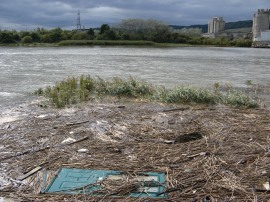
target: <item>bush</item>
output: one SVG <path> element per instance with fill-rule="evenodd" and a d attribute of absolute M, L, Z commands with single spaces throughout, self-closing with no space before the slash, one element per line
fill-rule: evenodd
<path fill-rule="evenodd" d="M 32 37 L 30 36 L 25 36 L 24 38 L 23 36 L 22 43 L 32 43 L 33 41 Z"/>

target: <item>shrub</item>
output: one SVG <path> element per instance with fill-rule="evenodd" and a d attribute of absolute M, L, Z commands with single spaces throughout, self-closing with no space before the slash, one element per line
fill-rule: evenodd
<path fill-rule="evenodd" d="M 22 39 L 22 43 L 32 43 L 33 41 L 32 37 L 27 35 L 28 36 L 23 37 Z"/>

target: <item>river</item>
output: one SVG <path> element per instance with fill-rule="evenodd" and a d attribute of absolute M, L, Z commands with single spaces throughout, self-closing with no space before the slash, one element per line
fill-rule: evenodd
<path fill-rule="evenodd" d="M 132 76 L 159 85 L 163 85 L 169 88 L 182 84 L 186 84 L 205 87 L 211 85 L 216 82 L 223 84 L 230 84 L 236 87 L 245 87 L 247 79 L 257 84 L 269 84 L 270 80 L 270 49 L 236 48 L 194 47 L 162 48 L 138 47 L 105 47 L 95 46 L 91 47 L 44 47 L 40 48 L 34 47 L 0 47 L 0 115 L 7 120 L 13 120 L 11 114 L 21 113 L 17 106 L 21 107 L 38 99 L 30 93 L 40 87 L 51 85 L 69 76 L 78 76 L 84 74 L 89 74 L 94 77 L 99 76 L 103 78 L 111 78 L 117 76 L 125 77 Z"/>

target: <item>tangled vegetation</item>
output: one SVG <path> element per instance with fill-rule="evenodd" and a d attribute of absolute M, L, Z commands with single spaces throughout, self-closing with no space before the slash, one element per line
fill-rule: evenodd
<path fill-rule="evenodd" d="M 124 97 L 131 98 L 141 99 L 166 103 L 176 103 L 174 104 L 184 103 L 218 104 L 218 103 L 240 107 L 254 108 L 259 106 L 257 102 L 245 93 L 231 89 L 224 90 L 220 90 L 219 86 L 215 86 L 212 88 L 206 89 L 187 86 L 179 86 L 172 89 L 166 89 L 165 87 L 155 86 L 149 83 L 141 81 L 131 77 L 126 80 L 118 77 L 111 80 L 106 80 L 99 77 L 93 78 L 88 75 L 83 75 L 77 78 L 73 77 L 68 78 L 58 83 L 52 87 L 50 86 L 44 89 L 41 88 L 34 92 L 37 95 L 41 95 L 49 98 L 51 104 L 56 107 L 59 108 L 86 101 L 90 101 L 97 98 L 102 98 L 106 96 Z"/>

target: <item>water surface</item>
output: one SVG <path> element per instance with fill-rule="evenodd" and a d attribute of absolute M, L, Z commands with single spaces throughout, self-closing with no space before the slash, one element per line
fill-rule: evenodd
<path fill-rule="evenodd" d="M 78 76 L 84 74 L 89 74 L 93 76 L 100 76 L 104 78 L 111 78 L 117 76 L 125 77 L 132 76 L 159 85 L 163 85 L 167 87 L 173 87 L 180 84 L 188 84 L 198 86 L 209 86 L 216 82 L 223 83 L 229 83 L 234 86 L 239 87 L 245 87 L 246 80 L 252 80 L 253 83 L 265 84 L 269 83 L 270 73 L 270 49 L 236 48 L 183 47 L 179 48 L 160 48 L 138 47 L 104 47 L 95 46 L 91 47 L 49 47 L 44 48 L 14 47 L 0 47 L 0 109 L 3 113 L 4 109 L 21 104 L 27 103 L 36 99 L 36 97 L 28 95 L 38 88 L 48 86 L 69 76 Z"/>

